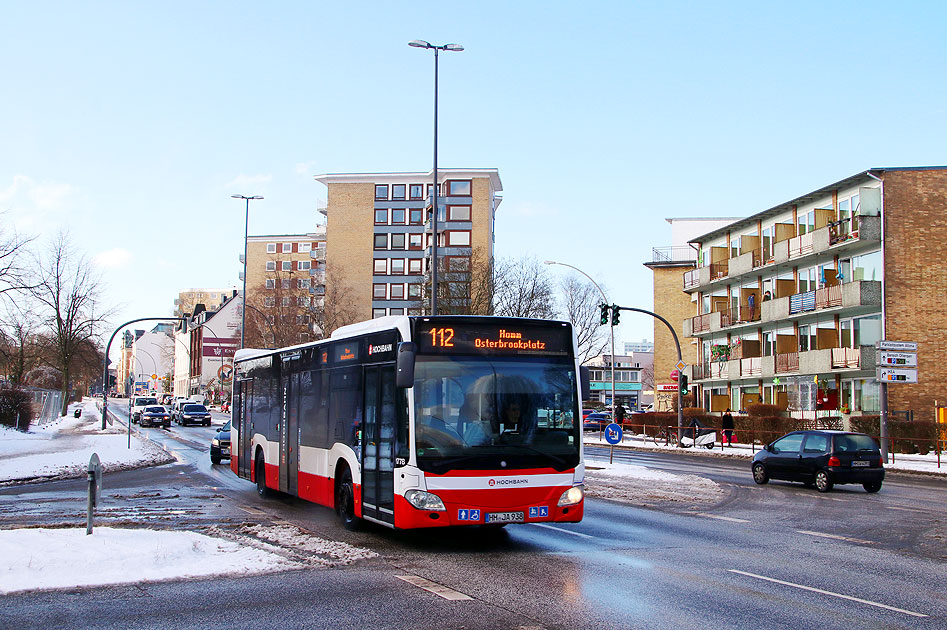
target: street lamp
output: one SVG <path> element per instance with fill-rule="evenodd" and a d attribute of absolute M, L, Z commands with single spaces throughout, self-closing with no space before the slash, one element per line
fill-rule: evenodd
<path fill-rule="evenodd" d="M 611 362 L 611 396 L 613 413 L 617 406 L 617 402 L 615 392 L 615 351 L 614 326 L 610 324 Z M 550 260 L 545 260 L 543 264 L 550 265 L 558 265 L 570 268 L 578 272 L 584 276 L 598 289 L 601 294 L 603 299 L 603 303 L 608 304 L 608 299 L 605 293 L 601 288 L 590 276 L 580 269 L 572 265 Z M 613 419 L 616 417 L 613 414 Z"/>
<path fill-rule="evenodd" d="M 432 269 L 431 276 L 432 282 L 431 315 L 437 315 L 437 254 L 438 234 L 437 229 L 438 207 L 437 131 L 438 125 L 438 55 L 440 51 L 462 52 L 465 48 L 458 44 L 451 43 L 438 46 L 423 40 L 413 40 L 407 44 L 414 48 L 430 49 L 434 51 L 434 130 L 433 173 L 432 232 Z"/>
<path fill-rule="evenodd" d="M 237 199 L 242 199 L 246 201 L 245 230 L 244 268 L 243 281 L 243 293 L 242 297 L 243 305 L 242 312 L 241 335 L 241 348 L 244 348 L 245 334 L 246 310 L 247 298 L 246 294 L 247 272 L 248 227 L 249 200 L 262 200 L 263 196 L 247 196 L 234 194 L 230 197 Z"/>

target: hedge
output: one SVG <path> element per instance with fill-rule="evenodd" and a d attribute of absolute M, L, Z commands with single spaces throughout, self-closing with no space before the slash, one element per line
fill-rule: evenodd
<path fill-rule="evenodd" d="M 26 392 L 20 389 L 12 388 L 0 389 L 0 424 L 25 431 L 28 429 L 32 418 L 32 401 L 30 395 Z"/>
<path fill-rule="evenodd" d="M 893 420 L 889 419 L 887 423 L 889 436 L 892 440 L 890 447 L 895 453 L 912 454 L 926 454 L 937 449 L 936 443 L 939 433 L 939 423 L 928 421 L 913 421 Z M 875 437 L 880 436 L 880 417 L 876 415 L 864 415 L 860 416 L 852 416 L 850 420 L 851 430 L 866 433 Z"/>

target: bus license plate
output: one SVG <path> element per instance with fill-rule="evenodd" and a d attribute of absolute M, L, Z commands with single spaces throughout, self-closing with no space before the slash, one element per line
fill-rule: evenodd
<path fill-rule="evenodd" d="M 525 514 L 522 510 L 517 512 L 488 513 L 486 523 L 521 523 L 525 521 Z"/>

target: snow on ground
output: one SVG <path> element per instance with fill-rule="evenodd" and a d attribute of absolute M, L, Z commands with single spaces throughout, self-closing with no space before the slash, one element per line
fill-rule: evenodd
<path fill-rule="evenodd" d="M 81 477 L 85 475 L 92 453 L 97 453 L 105 472 L 160 464 L 173 461 L 174 457 L 152 442 L 133 434 L 129 449 L 126 428 L 116 424 L 101 431 L 101 415 L 92 399 L 70 405 L 70 414 L 39 426 L 32 426 L 27 433 L 0 426 L 0 484 L 37 480 Z M 82 409 L 81 418 L 74 418 L 71 412 L 77 408 Z"/>
<path fill-rule="evenodd" d="M 623 463 L 604 463 L 586 461 L 585 491 L 591 497 L 608 499 L 639 504 L 651 504 L 665 502 L 712 502 L 722 499 L 726 493 L 718 484 L 711 480 L 694 475 L 680 475 L 655 470 L 642 466 Z"/>

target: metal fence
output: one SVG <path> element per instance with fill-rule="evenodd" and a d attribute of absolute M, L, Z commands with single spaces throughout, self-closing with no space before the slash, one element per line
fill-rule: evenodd
<path fill-rule="evenodd" d="M 33 417 L 30 424 L 37 425 L 41 425 L 52 420 L 60 417 L 62 406 L 62 392 L 57 390 L 51 390 L 31 388 L 26 388 L 26 392 L 32 397 L 33 407 Z"/>

